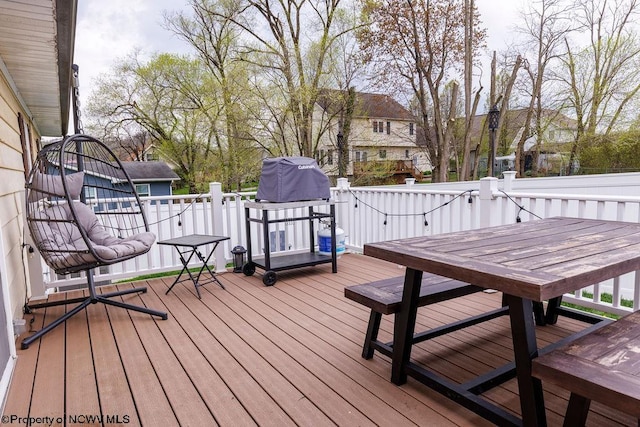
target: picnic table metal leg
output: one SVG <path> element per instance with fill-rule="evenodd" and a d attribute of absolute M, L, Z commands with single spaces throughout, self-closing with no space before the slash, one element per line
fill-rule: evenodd
<path fill-rule="evenodd" d="M 531 301 L 508 294 L 507 298 L 509 308 L 517 378 L 521 406 L 523 425 L 542 427 L 546 426 L 546 419 L 542 386 L 541 381 L 531 376 L 532 359 L 538 356 L 532 305 Z"/>
<path fill-rule="evenodd" d="M 407 375 L 405 367 L 409 362 L 414 333 L 418 302 L 422 279 L 423 271 L 406 268 L 403 294 L 400 311 L 396 314 L 394 326 L 394 334 L 392 360 L 392 369 L 391 380 L 394 384 L 399 385 L 406 383 Z"/>

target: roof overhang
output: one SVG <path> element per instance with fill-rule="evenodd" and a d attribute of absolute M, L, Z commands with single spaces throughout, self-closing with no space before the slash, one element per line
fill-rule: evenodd
<path fill-rule="evenodd" d="M 39 0 L 35 1 L 15 0 L 0 0 L 0 69 L 12 87 L 26 112 L 32 117 L 39 133 L 43 136 L 59 137 L 67 134 L 71 102 L 72 70 L 77 8 L 77 0 Z"/>

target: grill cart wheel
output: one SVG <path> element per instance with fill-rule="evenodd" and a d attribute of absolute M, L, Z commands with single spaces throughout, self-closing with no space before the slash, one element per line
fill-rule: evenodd
<path fill-rule="evenodd" d="M 263 282 L 266 286 L 272 286 L 276 283 L 277 279 L 277 275 L 275 271 L 269 270 L 264 273 L 263 280 L 262 278 Z"/>
<path fill-rule="evenodd" d="M 255 272 L 256 268 L 254 264 L 252 263 L 247 263 L 243 266 L 242 271 L 246 276 L 252 276 Z"/>

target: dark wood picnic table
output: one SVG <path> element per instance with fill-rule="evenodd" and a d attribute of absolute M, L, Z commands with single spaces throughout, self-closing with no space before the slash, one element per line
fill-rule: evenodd
<path fill-rule="evenodd" d="M 419 237 L 366 244 L 363 251 L 366 255 L 407 266 L 401 306 L 394 327 L 391 381 L 399 385 L 405 383 L 408 375 L 418 380 L 499 425 L 545 426 L 546 422 L 541 380 L 531 377 L 532 360 L 545 350 L 537 349 L 532 303 L 552 300 L 557 303 L 563 294 L 633 271 L 640 270 L 640 224 L 616 221 L 556 217 L 516 224 L 450 233 L 426 237 Z M 423 271 L 503 292 L 509 311 L 514 352 L 515 369 L 521 405 L 522 419 L 518 418 L 484 399 L 475 391 L 487 389 L 477 385 L 484 381 L 489 385 L 497 382 L 501 373 L 464 384 L 455 384 L 412 362 L 410 356 L 420 289 Z M 581 336 L 589 332 L 591 328 L 585 328 Z M 553 311 L 559 304 L 549 304 Z"/>

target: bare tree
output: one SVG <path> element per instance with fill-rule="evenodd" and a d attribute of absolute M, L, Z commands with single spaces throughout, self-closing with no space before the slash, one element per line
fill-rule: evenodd
<path fill-rule="evenodd" d="M 558 73 L 566 85 L 569 106 L 577 121 L 577 130 L 571 151 L 570 164 L 571 171 L 578 155 L 579 142 L 585 137 L 593 136 L 597 133 L 610 134 L 631 113 L 629 109 L 640 88 L 640 41 L 634 27 L 640 12 L 640 3 L 636 0 L 615 0 L 609 1 L 579 0 L 574 3 L 573 17 L 579 24 L 579 30 L 588 35 L 589 43 L 585 49 L 576 49 L 567 37 L 564 43 L 568 52 L 564 60 L 564 68 Z"/>
<path fill-rule="evenodd" d="M 446 85 L 460 76 L 459 71 L 464 67 L 465 51 L 465 14 L 458 13 L 465 7 L 464 0 L 441 0 L 437 1 L 417 0 L 398 1 L 386 0 L 381 1 L 363 0 L 364 13 L 372 22 L 358 35 L 378 79 L 403 92 L 408 83 L 411 88 L 411 93 L 417 102 L 418 124 L 421 128 L 422 145 L 426 147 L 434 168 L 432 179 L 436 182 L 447 181 L 451 149 L 448 127 L 456 122 L 448 120 L 452 112 L 450 103 L 443 103 L 441 98 Z M 470 13 L 473 22 L 472 50 L 476 51 L 485 38 L 485 32 L 479 29 L 477 10 L 473 9 Z"/>
<path fill-rule="evenodd" d="M 239 6 L 239 13 L 233 15 L 219 12 L 223 18 L 230 20 L 242 30 L 245 36 L 251 38 L 251 43 L 245 46 L 247 53 L 245 60 L 262 69 L 261 83 L 266 83 L 272 88 L 268 92 L 272 101 L 282 100 L 285 108 L 277 107 L 267 129 L 277 128 L 280 132 L 281 142 L 293 140 L 299 155 L 313 156 L 315 149 L 313 141 L 313 116 L 319 89 L 327 83 L 327 63 L 330 59 L 329 52 L 336 41 L 351 29 L 336 29 L 337 16 L 344 11 L 340 8 L 342 0 L 234 0 Z M 273 97 L 274 91 L 280 92 Z"/>
<path fill-rule="evenodd" d="M 465 126 L 463 150 L 463 162 L 458 174 L 460 180 L 466 180 L 470 179 L 471 141 L 471 133 L 473 121 L 479 103 L 482 86 L 477 89 L 474 96 L 472 96 L 473 82 L 474 52 L 474 48 L 473 44 L 475 27 L 474 20 L 475 0 L 465 0 L 464 4 L 465 22 L 465 38 L 464 77 L 464 85 L 465 95 L 464 100 Z"/>
<path fill-rule="evenodd" d="M 561 49 L 566 36 L 572 29 L 571 14 L 571 7 L 563 0 L 538 0 L 528 4 L 527 9 L 522 11 L 522 26 L 518 28 L 520 32 L 524 36 L 522 56 L 525 58 L 523 66 L 528 78 L 528 90 L 529 100 L 522 132 L 517 144 L 515 163 L 515 168 L 522 176 L 524 172 L 524 142 L 534 134 L 538 145 L 542 142 L 544 132 L 543 119 L 543 97 L 548 104 L 554 96 L 549 93 L 544 93 L 543 86 L 551 81 L 549 76 L 550 65 L 562 55 Z"/>

